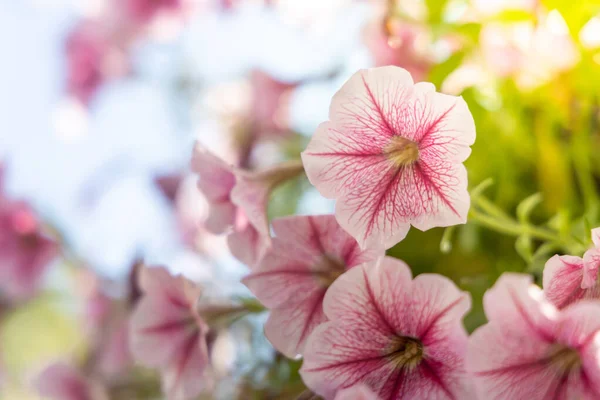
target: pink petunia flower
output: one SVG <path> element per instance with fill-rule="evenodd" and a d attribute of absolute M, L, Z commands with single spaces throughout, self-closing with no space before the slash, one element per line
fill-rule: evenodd
<path fill-rule="evenodd" d="M 230 248 L 235 256 L 244 262 L 251 260 L 258 260 L 269 242 L 269 225 L 267 217 L 267 208 L 271 192 L 282 183 L 299 175 L 304 171 L 301 163 L 293 162 L 284 163 L 256 172 L 250 172 L 232 167 L 197 143 L 194 152 L 192 162 L 192 168 L 199 176 L 198 188 L 204 194 L 209 204 L 209 216 L 205 223 L 207 229 L 216 234 L 232 231 L 232 237 L 228 238 Z"/>
<path fill-rule="evenodd" d="M 48 266 L 59 254 L 59 247 L 57 243 L 43 234 L 37 217 L 27 204 L 19 201 L 3 200 L 0 205 L 0 290 L 7 298 L 15 300 L 23 300 L 32 296 L 38 289 L 44 274 Z"/>
<path fill-rule="evenodd" d="M 397 67 L 382 67 L 356 72 L 333 98 L 329 113 L 330 121 L 320 124 L 302 157 L 308 178 L 325 197 L 336 199 L 336 216 L 339 223 L 364 247 L 382 242 L 387 249 L 406 237 L 411 224 L 422 231 L 439 226 L 448 226 L 466 222 L 470 201 L 467 189 L 467 174 L 462 162 L 470 155 L 470 147 L 475 139 L 475 128 L 472 116 L 462 98 L 437 93 L 430 83 L 414 83 L 408 71 Z"/>
<path fill-rule="evenodd" d="M 45 398 L 55 400 L 108 400 L 109 398 L 104 388 L 97 382 L 84 376 L 81 372 L 72 366 L 64 363 L 55 363 L 43 370 L 37 378 L 35 384 L 39 394 Z"/>
<path fill-rule="evenodd" d="M 461 320 L 470 307 L 470 296 L 460 291 L 450 280 L 440 275 L 422 274 L 412 280 L 410 269 L 401 260 L 385 257 L 379 259 L 374 265 L 364 264 L 345 273 L 331 286 L 324 299 L 324 314 L 329 320 L 315 329 L 308 341 L 300 374 L 307 386 L 326 399 L 333 399 L 338 392 L 361 383 L 367 385 L 383 400 L 412 399 L 470 399 L 463 365 L 467 346 L 467 335 Z"/>
<path fill-rule="evenodd" d="M 209 360 L 206 338 L 208 327 L 199 315 L 196 303 L 200 295 L 200 289 L 191 282 L 180 276 L 173 278 L 165 268 L 147 268 L 141 271 L 139 285 L 144 293 L 136 307 L 130 322 L 130 343 L 132 354 L 137 361 L 145 366 L 157 368 L 161 371 L 164 389 L 171 400 L 188 399 L 197 396 L 205 387 L 204 373 L 208 366 Z"/>
<path fill-rule="evenodd" d="M 575 399 L 600 399 L 600 303 L 581 301 L 560 311 L 546 300 L 541 289 L 534 285 L 530 276 L 515 274 L 504 274 L 484 296 L 484 309 L 489 322 L 475 331 L 470 338 L 467 362 L 476 390 L 481 397 L 486 399 L 534 400 L 553 399 L 562 400 Z"/>
<path fill-rule="evenodd" d="M 358 385 L 339 391 L 334 400 L 378 400 L 378 398 L 367 386 L 363 385 Z"/>
<path fill-rule="evenodd" d="M 569 255 L 562 256 L 556 255 L 549 259 L 544 268 L 543 275 L 543 285 L 546 298 L 552 302 L 556 307 L 561 308 L 583 299 L 600 299 L 600 286 L 598 282 L 598 269 L 600 265 L 600 228 L 597 228 L 592 231 L 592 239 L 595 246 L 587 251 L 583 258 Z"/>
<path fill-rule="evenodd" d="M 383 248 L 362 251 L 356 241 L 340 227 L 333 216 L 297 216 L 278 219 L 272 223 L 276 236 L 259 264 L 243 282 L 271 312 L 265 327 L 265 334 L 274 346 L 285 355 L 292 357 L 302 353 L 308 336 L 318 325 L 326 320 L 322 305 L 323 299 L 331 284 L 348 269 L 383 255 Z"/>

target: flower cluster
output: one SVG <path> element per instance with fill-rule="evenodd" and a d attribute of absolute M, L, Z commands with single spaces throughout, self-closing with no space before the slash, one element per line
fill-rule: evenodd
<path fill-rule="evenodd" d="M 336 215 L 285 217 L 272 221 L 274 236 L 270 236 L 265 211 L 272 183 L 289 178 L 284 165 L 255 174 L 230 168 L 199 146 L 195 152 L 194 170 L 200 174 L 200 188 L 208 198 L 213 209 L 208 225 L 219 232 L 236 225 L 241 215 L 246 217 L 261 245 L 232 246 L 232 251 L 243 251 L 253 271 L 242 281 L 270 312 L 264 332 L 274 347 L 289 358 L 302 357 L 301 377 L 311 392 L 325 399 L 461 399 L 492 398 L 497 399 L 598 398 L 600 389 L 595 382 L 600 371 L 596 335 L 600 329 L 593 314 L 600 313 L 600 304 L 587 300 L 598 298 L 597 276 L 600 263 L 600 232 L 593 230 L 594 247 L 582 257 L 556 256 L 549 260 L 544 271 L 545 292 L 535 286 L 527 275 L 505 274 L 483 297 L 487 323 L 468 336 L 462 321 L 471 306 L 471 297 L 442 275 L 422 274 L 413 278 L 409 266 L 400 260 L 384 256 L 384 250 L 404 239 L 411 225 L 422 230 L 465 223 L 470 204 L 464 162 L 475 139 L 475 128 L 470 112 L 462 99 L 438 93 L 430 83 L 414 83 L 409 73 L 396 66 L 357 71 L 332 99 L 329 121 L 320 125 L 302 156 L 305 173 L 322 195 L 336 200 Z"/>

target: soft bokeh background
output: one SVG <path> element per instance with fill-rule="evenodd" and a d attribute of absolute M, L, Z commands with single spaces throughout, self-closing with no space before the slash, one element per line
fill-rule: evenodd
<path fill-rule="evenodd" d="M 409 262 L 415 273 L 438 271 L 473 293 L 474 309 L 465 322 L 470 330 L 484 322 L 480 296 L 503 271 L 527 271 L 539 278 L 544 261 L 554 252 L 580 253 L 587 245 L 589 227 L 600 225 L 598 188 L 600 183 L 600 1 L 530 0 L 400 0 L 396 1 L 322 0 L 191 0 L 112 30 L 123 17 L 124 2 L 105 0 L 6 0 L 0 2 L 0 157 L 5 163 L 5 196 L 26 200 L 41 218 L 49 235 L 60 242 L 63 250 L 44 275 L 44 289 L 38 296 L 3 312 L 0 334 L 4 399 L 36 399 L 29 384 L 40 368 L 57 357 L 82 357 L 89 342 L 85 329 L 89 301 L 99 288 L 114 302 L 124 296 L 131 267 L 142 258 L 146 264 L 162 264 L 199 282 L 221 295 L 249 295 L 238 281 L 248 269 L 229 254 L 224 238 L 208 234 L 201 226 L 208 210 L 187 167 L 196 139 L 232 164 L 254 168 L 297 157 L 320 122 L 326 120 L 331 96 L 351 74 L 362 68 L 392 64 L 408 68 L 416 81 L 431 81 L 443 92 L 464 96 L 475 118 L 478 134 L 468 166 L 470 186 L 476 189 L 470 223 L 453 230 L 415 231 L 388 253 Z M 296 363 L 280 359 L 257 334 L 262 320 L 249 322 L 250 339 L 223 339 L 223 374 L 261 398 L 285 398 L 285 384 L 297 389 Z M 332 213 L 334 204 L 322 198 L 305 180 L 284 186 L 274 194 L 270 215 Z"/>

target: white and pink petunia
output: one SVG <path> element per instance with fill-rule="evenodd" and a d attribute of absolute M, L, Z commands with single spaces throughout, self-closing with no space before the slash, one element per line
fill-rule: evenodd
<path fill-rule="evenodd" d="M 181 276 L 173 277 L 165 268 L 146 268 L 141 271 L 139 285 L 143 293 L 133 313 L 130 325 L 130 345 L 133 356 L 140 363 L 146 366 L 159 369 L 162 377 L 164 390 L 170 400 L 180 400 L 195 398 L 205 387 L 204 373 L 208 367 L 209 359 L 206 338 L 208 327 L 198 314 L 197 301 L 200 295 L 200 289 L 191 282 Z"/>
<path fill-rule="evenodd" d="M 109 398 L 105 389 L 97 382 L 87 377 L 80 371 L 71 365 L 64 363 L 56 363 L 50 365 L 39 374 L 35 382 L 35 386 L 40 395 L 45 399 L 60 400 L 108 400 Z"/>
<path fill-rule="evenodd" d="M 431 83 L 414 83 L 409 73 L 401 68 L 391 66 L 358 71 L 333 98 L 329 113 L 330 120 L 320 125 L 302 156 L 308 178 L 325 197 L 336 199 L 336 216 L 340 224 L 364 247 L 384 242 L 386 248 L 393 246 L 405 237 L 411 225 L 421 230 L 465 223 L 470 203 L 467 187 L 467 172 L 462 163 L 467 159 L 475 139 L 475 126 L 470 111 L 462 98 L 437 93 Z"/>
<path fill-rule="evenodd" d="M 250 275 L 244 278 L 243 282 L 271 312 L 265 327 L 265 335 L 277 349 L 289 357 L 294 357 L 303 352 L 307 338 L 318 325 L 326 320 L 323 308 L 323 299 L 331 284 L 347 270 L 365 262 L 374 260 L 384 254 L 383 248 L 365 250 L 361 250 L 356 241 L 340 227 L 332 215 L 298 216 L 276 219 L 273 223 L 275 236 L 272 240 L 272 245 Z"/>
<path fill-rule="evenodd" d="M 600 265 L 600 228 L 597 228 L 592 231 L 592 238 L 594 245 L 591 249 L 587 250 L 583 258 L 579 257 L 566 255 L 562 256 L 556 255 L 549 259 L 544 268 L 543 275 L 543 284 L 545 295 L 556 307 L 561 308 L 578 301 L 582 299 L 600 299 L 600 286 L 598 282 L 598 269 Z"/>
<path fill-rule="evenodd" d="M 8 199 L 0 200 L 0 295 L 9 300 L 17 301 L 26 299 L 34 295 L 39 288 L 47 267 L 59 255 L 59 245 L 43 233 L 41 224 L 34 212 L 26 203 Z"/>
<path fill-rule="evenodd" d="M 482 398 L 493 400 L 536 400 L 551 399 L 562 400 L 575 399 L 590 400 L 600 398 L 600 304 L 584 300 L 560 310 L 553 306 L 545 297 L 541 289 L 533 284 L 530 276 L 506 273 L 497 282 L 484 296 L 484 309 L 489 322 L 475 331 L 470 337 L 467 361 L 468 370 L 472 377 L 478 395 Z"/>
<path fill-rule="evenodd" d="M 470 296 L 459 290 L 450 280 L 440 275 L 422 274 L 413 279 L 409 267 L 400 260 L 384 257 L 372 264 L 364 264 L 345 273 L 331 286 L 324 299 L 324 314 L 330 320 L 316 328 L 308 341 L 300 374 L 307 386 L 327 400 L 332 399 L 341 391 L 365 383 L 381 400 L 414 399 L 470 399 L 464 365 L 467 346 L 467 334 L 461 321 L 470 307 Z"/>

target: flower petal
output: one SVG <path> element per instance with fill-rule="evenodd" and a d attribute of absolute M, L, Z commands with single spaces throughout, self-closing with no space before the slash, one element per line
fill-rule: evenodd
<path fill-rule="evenodd" d="M 206 380 L 204 373 L 209 363 L 209 356 L 206 341 L 204 335 L 190 334 L 175 352 L 176 356 L 163 371 L 163 386 L 166 393 L 168 393 L 170 400 L 185 400 L 197 397 L 206 386 Z"/>
<path fill-rule="evenodd" d="M 357 385 L 352 387 L 339 391 L 334 400 L 378 400 L 378 397 L 365 385 Z"/>
<path fill-rule="evenodd" d="M 510 329 L 532 336 L 537 337 L 540 341 L 553 342 L 552 333 L 554 322 L 557 316 L 557 309 L 545 299 L 542 290 L 532 283 L 532 278 L 528 275 L 512 273 L 504 273 L 498 280 L 493 287 L 486 292 L 483 299 L 485 314 L 490 322 L 496 321 L 505 325 Z"/>
<path fill-rule="evenodd" d="M 57 363 L 51 365 L 41 372 L 39 376 L 36 378 L 35 385 L 40 394 L 46 398 L 57 400 L 109 400 L 105 390 L 95 382 L 90 380 L 83 376 L 81 372 L 70 365 L 62 363 Z"/>
<path fill-rule="evenodd" d="M 597 284 L 598 270 L 600 267 L 600 248 L 592 248 L 585 252 L 583 259 L 584 263 L 584 270 L 582 284 L 582 288 L 587 289 L 592 287 Z"/>
<path fill-rule="evenodd" d="M 233 256 L 249 267 L 253 269 L 262 258 L 269 245 L 269 240 L 258 232 L 249 222 L 246 227 L 235 231 L 227 236 L 227 242 L 229 249 Z"/>
<path fill-rule="evenodd" d="M 236 184 L 231 192 L 231 202 L 242 209 L 250 222 L 258 231 L 261 235 L 269 235 L 269 225 L 267 217 L 267 208 L 271 191 L 271 187 L 269 187 L 268 182 L 259 175 L 237 173 Z"/>
<path fill-rule="evenodd" d="M 588 290 L 581 288 L 584 270 L 583 258 L 572 256 L 563 256 L 555 255 L 546 262 L 543 273 L 543 285 L 546 298 L 558 308 L 562 308 L 585 297 Z"/>
<path fill-rule="evenodd" d="M 193 327 L 194 321 L 191 312 L 165 301 L 161 298 L 150 296 L 145 296 L 137 304 L 131 319 L 130 344 L 132 354 L 137 361 L 147 366 L 154 367 L 163 367 L 168 365 L 191 331 L 198 328 Z"/>
<path fill-rule="evenodd" d="M 223 233 L 229 226 L 233 225 L 235 220 L 236 206 L 231 203 L 230 194 L 236 182 L 236 179 L 231 167 L 222 160 L 207 150 L 201 144 L 196 143 L 193 154 L 191 166 L 193 171 L 199 175 L 198 188 L 204 195 L 209 203 L 210 209 L 209 219 L 206 222 L 206 228 L 213 233 L 218 234 Z"/>
<path fill-rule="evenodd" d="M 596 247 L 600 247 L 600 228 L 594 228 L 596 229 L 592 229 L 591 233 L 592 239 L 593 242 Z"/>
<path fill-rule="evenodd" d="M 265 325 L 265 334 L 274 347 L 289 358 L 294 358 L 298 355 L 303 353 L 306 341 L 310 333 L 320 324 L 327 320 L 323 312 L 323 308 L 322 304 L 326 289 L 317 289 L 306 293 L 298 292 L 283 305 L 271 311 L 271 313 Z"/>

